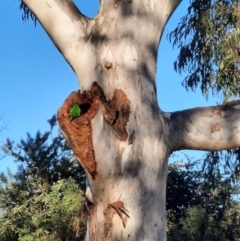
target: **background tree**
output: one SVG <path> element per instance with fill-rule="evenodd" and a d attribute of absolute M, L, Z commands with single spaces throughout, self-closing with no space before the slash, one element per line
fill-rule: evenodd
<path fill-rule="evenodd" d="M 156 87 L 156 67 L 158 46 L 165 26 L 169 18 L 182 0 L 161 0 L 157 1 L 141 0 L 123 1 L 101 0 L 99 12 L 95 18 L 91 19 L 83 15 L 72 1 L 52 0 L 22 0 L 21 6 L 24 11 L 24 16 L 34 16 L 41 24 L 56 46 L 75 72 L 81 88 L 81 92 L 77 91 L 72 93 L 66 100 L 58 112 L 58 121 L 65 136 L 85 170 L 89 186 L 87 195 L 92 204 L 90 208 L 86 240 L 96 240 L 100 238 L 104 240 L 166 240 L 165 202 L 166 196 L 167 161 L 170 154 L 176 150 L 185 149 L 191 149 L 215 151 L 239 147 L 239 102 L 233 102 L 220 106 L 205 108 L 199 108 L 171 113 L 164 112 L 158 107 Z M 223 23 L 224 18 L 217 19 L 219 8 L 212 8 L 214 1 L 192 1 L 191 9 L 199 14 L 191 26 L 200 40 L 206 41 L 205 35 L 201 34 L 203 23 L 208 28 L 208 21 L 202 21 L 201 14 L 209 10 L 212 14 L 205 14 L 205 18 L 216 17 L 217 26 L 223 33 L 234 32 L 230 30 L 236 26 Z M 195 74 L 196 83 L 201 83 L 203 93 L 206 94 L 209 89 L 223 94 L 225 99 L 232 95 L 236 96 L 238 83 L 234 76 L 231 82 L 225 72 L 220 81 L 210 82 L 205 77 L 210 73 L 203 69 L 200 77 Z M 205 63 L 196 54 L 203 53 L 208 62 L 208 52 L 201 43 L 192 53 L 194 66 L 201 70 L 201 66 Z M 70 122 L 69 117 L 70 110 L 76 102 L 82 110 L 81 115 Z M 235 1 L 215 1 L 220 3 L 230 11 L 234 6 Z M 217 60 L 222 60 L 225 56 L 217 50 Z M 220 64 L 213 66 L 222 70 L 227 64 Z M 208 41 L 220 43 L 220 39 L 209 38 Z M 192 78 L 187 84 L 191 88 L 195 84 Z M 235 66 L 230 66 L 235 73 Z"/>
<path fill-rule="evenodd" d="M 240 239 L 239 218 L 240 218 L 239 207 L 239 191 L 240 191 L 238 182 L 229 181 L 221 167 L 220 172 L 214 178 L 209 172 L 204 172 L 201 166 L 204 160 L 194 161 L 192 159 L 190 163 L 188 159 L 188 162 L 176 162 L 170 165 L 169 170 L 167 190 L 167 219 L 168 223 L 167 228 L 168 240 L 176 241 L 185 240 L 208 240 L 212 241 L 217 240 L 222 240 L 227 241 Z M 222 163 L 226 161 L 221 158 Z"/>
<path fill-rule="evenodd" d="M 19 163 L 17 173 L 13 174 L 8 170 L 7 175 L 1 172 L 0 179 L 0 207 L 1 213 L 0 220 L 1 224 L 0 231 L 0 240 L 28 241 L 33 240 L 82 240 L 85 233 L 85 222 L 84 199 L 82 196 L 80 188 L 85 188 L 84 174 L 78 162 L 73 158 L 73 154 L 61 135 L 52 138 L 50 132 L 40 133 L 39 130 L 34 138 L 28 132 L 26 140 L 22 140 L 16 145 L 8 139 L 3 148 L 7 155 L 13 158 Z M 54 116 L 49 122 L 52 129 L 56 122 L 56 118 Z"/>
<path fill-rule="evenodd" d="M 4 119 L 4 114 L 0 114 L 0 124 L 1 122 L 0 127 L 0 133 L 5 129 L 7 128 L 8 123 L 2 119 Z M 1 150 L 0 153 L 0 160 L 4 158 L 4 154 Z"/>
<path fill-rule="evenodd" d="M 28 177 L 39 179 L 40 178 L 46 180 L 50 185 L 62 178 L 65 179 L 72 177 L 79 185 L 84 191 L 85 187 L 85 176 L 82 169 L 80 165 L 76 160 L 73 153 L 66 142 L 62 135 L 58 134 L 56 137 L 52 137 L 51 132 L 53 128 L 56 124 L 56 117 L 54 116 L 48 121 L 51 130 L 42 134 L 39 130 L 33 138 L 28 132 L 26 140 L 21 139 L 20 143 L 15 145 L 14 142 L 7 138 L 5 145 L 3 147 L 3 151 L 8 155 L 14 158 L 16 162 L 20 163 L 19 167 L 20 171 L 18 175 L 20 179 L 28 179 Z"/>
<path fill-rule="evenodd" d="M 209 93 L 219 95 L 220 99 L 225 102 L 234 97 L 239 97 L 240 88 L 239 83 L 240 76 L 239 67 L 240 56 L 239 47 L 239 42 L 240 34 L 238 25 L 240 18 L 238 1 L 234 0 L 219 1 L 199 0 L 190 0 L 190 4 L 187 15 L 183 17 L 178 25 L 169 37 L 173 44 L 179 48 L 179 54 L 177 59 L 174 64 L 174 69 L 180 73 L 186 71 L 187 75 L 183 82 L 184 88 L 194 90 L 200 85 L 203 95 L 207 98 Z"/>

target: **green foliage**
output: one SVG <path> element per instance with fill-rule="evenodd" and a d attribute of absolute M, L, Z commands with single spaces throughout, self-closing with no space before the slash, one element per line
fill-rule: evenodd
<path fill-rule="evenodd" d="M 186 216 L 180 220 L 181 225 L 181 232 L 180 237 L 183 238 L 178 240 L 186 239 L 190 241 L 240 241 L 240 232 L 239 227 L 240 219 L 239 210 L 239 206 L 228 207 L 225 211 L 223 216 L 220 220 L 216 219 L 212 213 L 208 213 L 205 209 L 200 206 L 190 207 L 186 212 Z"/>
<path fill-rule="evenodd" d="M 72 178 L 59 180 L 58 182 L 51 185 L 47 183 L 41 182 L 35 183 L 32 187 L 35 193 L 33 196 L 25 189 L 19 189 L 18 185 L 12 184 L 5 187 L 13 192 L 17 191 L 18 195 L 18 200 L 13 204 L 11 209 L 4 208 L 4 213 L 1 219 L 0 234 L 0 240 L 3 241 L 14 240 L 25 241 L 56 240 L 82 240 L 85 229 L 85 220 L 83 208 L 83 201 L 81 197 L 79 187 Z M 17 200 L 11 200 L 12 202 Z"/>
<path fill-rule="evenodd" d="M 240 55 L 240 34 L 239 23 L 240 19 L 239 2 L 235 0 L 190 0 L 190 5 L 188 9 L 187 15 L 181 18 L 180 22 L 173 32 L 170 33 L 169 37 L 175 47 L 176 45 L 180 50 L 177 60 L 174 63 L 175 70 L 181 73 L 185 71 L 189 72 L 187 76 L 182 83 L 188 89 L 194 90 L 199 84 L 203 94 L 208 97 L 210 89 L 213 94 L 221 93 L 225 102 L 232 97 L 238 96 L 240 91 L 240 73 L 239 69 Z"/>
<path fill-rule="evenodd" d="M 3 149 L 7 155 L 13 158 L 19 164 L 17 173 L 13 175 L 8 169 L 7 175 L 1 172 L 0 177 L 0 241 L 11 240 L 17 241 L 46 240 L 83 240 L 85 229 L 85 212 L 80 188 L 84 188 L 85 176 L 80 166 L 73 156 L 72 152 L 60 134 L 56 137 L 52 138 L 50 132 L 41 133 L 38 131 L 34 138 L 28 133 L 26 140 L 22 140 L 17 145 L 12 141 L 8 140 Z M 56 118 L 54 117 L 48 121 L 52 130 L 56 122 Z"/>
<path fill-rule="evenodd" d="M 220 172 L 216 172 L 215 178 L 213 179 L 210 173 L 202 171 L 197 161 L 189 163 L 174 163 L 170 165 L 168 178 L 167 197 L 167 230 L 168 240 L 173 241 L 180 241 L 184 240 L 195 241 L 240 241 L 240 230 L 239 226 L 240 222 L 240 217 L 239 204 L 237 198 L 240 192 L 239 185 L 235 182 L 228 181 L 227 184 L 224 175 Z"/>
<path fill-rule="evenodd" d="M 51 132 L 42 133 L 38 130 L 34 138 L 28 132 L 26 140 L 21 139 L 20 143 L 16 144 L 12 141 L 8 139 L 3 147 L 4 152 L 9 156 L 13 158 L 18 163 L 20 163 L 19 168 L 19 172 L 16 174 L 21 181 L 28 179 L 28 177 L 32 177 L 36 179 L 42 178 L 46 180 L 51 184 L 58 181 L 59 179 L 72 177 L 81 187 L 83 190 L 85 187 L 85 176 L 83 171 L 79 163 L 74 157 L 73 153 L 70 149 L 63 136 L 59 133 L 56 137 L 52 138 Z M 51 129 L 52 129 L 56 122 L 56 118 L 54 117 L 48 121 Z"/>
<path fill-rule="evenodd" d="M 183 216 L 186 209 L 190 206 L 196 205 L 198 202 L 196 198 L 196 191 L 201 181 L 200 179 L 202 175 L 199 171 L 194 170 L 194 166 L 196 165 L 196 162 L 180 163 L 182 162 L 176 162 L 168 166 L 170 167 L 168 169 L 167 193 L 167 201 L 166 199 L 167 210 L 171 210 L 173 213 L 175 218 L 179 218 Z"/>
<path fill-rule="evenodd" d="M 224 151 L 207 152 L 203 161 L 203 168 L 205 175 L 212 179 L 208 181 L 212 182 L 213 188 L 214 186 L 215 178 L 220 176 L 224 177 L 225 181 L 226 184 L 230 182 L 234 182 L 240 179 L 240 148 L 237 148 Z"/>

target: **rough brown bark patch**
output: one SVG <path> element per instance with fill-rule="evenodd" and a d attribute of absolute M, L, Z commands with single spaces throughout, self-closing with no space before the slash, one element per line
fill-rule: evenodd
<path fill-rule="evenodd" d="M 103 111 L 104 117 L 107 122 L 112 128 L 117 138 L 122 141 L 126 141 L 128 137 L 128 134 L 126 130 L 126 126 L 128 121 L 129 121 L 130 109 L 130 101 L 122 90 L 118 89 L 115 89 L 114 91 L 112 100 L 106 101 L 107 102 L 102 102 L 103 106 Z"/>
<path fill-rule="evenodd" d="M 130 102 L 125 93 L 121 90 L 116 90 L 114 91 L 112 100 L 107 101 L 104 97 L 103 99 L 104 93 L 100 87 L 101 93 L 94 94 L 94 92 L 89 91 L 85 91 L 82 93 L 79 91 L 72 92 L 69 96 L 64 102 L 62 106 L 59 110 L 57 116 L 58 121 L 64 135 L 79 161 L 92 177 L 94 180 L 97 173 L 97 164 L 95 160 L 95 156 L 94 151 L 92 140 L 92 132 L 91 119 L 93 119 L 99 108 L 100 101 L 102 103 L 103 109 L 103 115 L 105 120 L 110 126 L 114 132 L 117 138 L 122 141 L 126 141 L 128 137 L 126 130 L 126 126 L 129 119 L 130 111 Z M 80 106 L 81 110 L 81 115 L 77 117 L 70 121 L 70 110 L 75 102 Z"/>
<path fill-rule="evenodd" d="M 108 240 L 111 238 L 112 232 L 112 228 L 113 224 L 112 223 L 112 219 L 114 214 L 114 210 L 109 206 L 105 209 L 104 213 L 105 217 L 104 226 L 104 238 Z"/>
<path fill-rule="evenodd" d="M 119 200 L 120 201 L 117 201 L 113 203 L 109 204 L 109 206 L 113 208 L 119 216 L 121 218 L 124 228 L 126 227 L 127 220 L 127 216 L 129 219 L 128 210 L 124 207 L 124 203 Z"/>
<path fill-rule="evenodd" d="M 74 152 L 77 158 L 92 177 L 94 180 L 97 173 L 97 166 L 93 149 L 92 138 L 92 133 L 91 120 L 95 115 L 98 110 L 99 106 L 99 99 L 94 97 L 92 93 L 84 91 L 81 95 L 80 91 L 76 91 L 71 93 L 67 99 L 64 102 L 62 106 L 58 111 L 57 116 L 58 122 L 65 136 L 68 141 L 70 146 Z M 77 103 L 80 107 L 82 111 L 80 116 L 74 119 L 70 123 L 70 110 L 74 103 Z"/>

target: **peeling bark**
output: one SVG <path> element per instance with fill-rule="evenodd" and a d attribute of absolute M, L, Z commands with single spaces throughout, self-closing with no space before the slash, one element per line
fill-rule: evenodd
<path fill-rule="evenodd" d="M 108 205 L 113 208 L 119 216 L 121 219 L 123 223 L 124 229 L 126 226 L 127 218 L 129 218 L 128 211 L 124 206 L 123 202 L 119 201 L 117 201 Z"/>
<path fill-rule="evenodd" d="M 103 113 L 104 117 L 107 122 L 112 128 L 117 138 L 122 141 L 126 141 L 128 137 L 128 134 L 126 130 L 126 126 L 128 121 L 129 121 L 130 109 L 130 101 L 122 90 L 115 90 L 113 94 L 113 96 L 112 100 L 103 103 Z"/>
<path fill-rule="evenodd" d="M 73 151 L 80 162 L 85 169 L 92 177 L 94 180 L 97 173 L 97 164 L 95 160 L 94 150 L 92 140 L 92 133 L 91 120 L 95 115 L 98 110 L 99 106 L 99 100 L 92 95 L 91 92 L 85 92 L 82 94 L 78 91 L 71 93 L 62 106 L 59 110 L 57 116 L 58 122 L 64 135 Z M 70 121 L 70 109 L 74 103 L 78 103 L 78 104 L 82 110 L 82 112 L 80 116 L 72 121 Z"/>
<path fill-rule="evenodd" d="M 91 121 L 94 117 L 99 109 L 100 102 L 103 107 L 103 115 L 106 121 L 114 132 L 116 137 L 121 141 L 127 140 L 128 136 L 126 130 L 126 126 L 129 119 L 130 109 L 130 102 L 127 97 L 122 90 L 115 90 L 113 96 L 112 100 L 109 101 L 105 100 L 104 101 L 98 96 L 89 91 L 84 91 L 81 95 L 81 92 L 79 91 L 72 92 L 68 98 L 65 101 L 62 106 L 59 110 L 57 115 L 57 119 L 63 133 L 69 144 L 71 148 L 74 152 L 77 158 L 86 171 L 90 174 L 94 181 L 97 174 L 97 164 L 95 160 L 94 148 L 92 140 L 92 130 Z M 81 109 L 81 115 L 71 121 L 70 120 L 70 110 L 74 103 L 77 103 Z"/>

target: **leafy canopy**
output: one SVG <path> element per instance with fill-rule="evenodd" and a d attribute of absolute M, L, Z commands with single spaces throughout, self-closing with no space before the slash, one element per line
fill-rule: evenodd
<path fill-rule="evenodd" d="M 3 182 L 3 178 L 0 178 L 0 197 L 1 195 L 0 206 L 1 213 L 0 220 L 0 241 L 7 241 L 11 240 L 16 241 L 31 241 L 52 240 L 59 241 L 64 240 L 68 241 L 75 240 L 83 240 L 85 229 L 85 225 L 86 219 L 84 210 L 84 200 L 80 194 L 79 186 L 72 178 L 66 179 L 62 179 L 50 185 L 42 180 L 37 180 L 32 179 L 32 184 L 25 185 L 14 178 L 10 182 L 6 183 Z M 12 205 L 8 205 L 11 201 Z"/>
<path fill-rule="evenodd" d="M 5 144 L 3 147 L 5 154 L 13 158 L 16 162 L 20 163 L 19 168 L 19 172 L 15 175 L 19 175 L 19 178 L 27 179 L 27 177 L 32 177 L 36 179 L 43 178 L 50 184 L 57 181 L 61 178 L 67 178 L 72 177 L 79 184 L 82 189 L 85 188 L 85 176 L 83 171 L 79 163 L 76 159 L 66 141 L 61 134 L 59 134 L 53 138 L 50 131 L 42 133 L 39 131 L 37 131 L 36 136 L 31 136 L 28 132 L 26 139 L 22 139 L 19 143 L 15 144 L 13 140 L 7 139 Z M 51 131 L 56 124 L 56 118 L 54 115 L 48 122 L 50 126 Z"/>
<path fill-rule="evenodd" d="M 221 94 L 225 102 L 230 98 L 238 96 L 240 91 L 240 44 L 240 27 L 239 29 L 240 16 L 239 1 L 233 0 L 190 0 L 190 4 L 186 16 L 182 17 L 177 27 L 169 34 L 169 38 L 173 45 L 179 47 L 179 54 L 177 59 L 174 63 L 174 67 L 177 72 L 181 73 L 185 71 L 187 75 L 183 82 L 184 88 L 194 90 L 200 85 L 203 95 L 207 98 L 210 91 L 214 94 Z"/>
<path fill-rule="evenodd" d="M 172 241 L 180 241 L 184 240 L 195 241 L 240 241 L 240 230 L 239 225 L 240 221 L 239 202 L 237 198 L 240 193 L 240 189 L 238 183 L 230 182 L 226 183 L 225 176 L 221 172 L 216 176 L 213 184 L 211 173 L 202 171 L 200 165 L 198 164 L 204 160 L 194 161 L 186 157 L 188 162 L 175 162 L 169 165 L 167 188 L 167 240 Z"/>
<path fill-rule="evenodd" d="M 24 3 L 20 0 L 20 10 L 22 10 L 22 20 L 25 21 L 30 19 L 34 21 L 34 22 L 36 26 L 36 22 L 37 20 L 35 16 Z"/>
<path fill-rule="evenodd" d="M 85 232 L 85 223 L 84 198 L 82 197 L 80 187 L 85 187 L 85 175 L 79 164 L 75 159 L 72 152 L 60 133 L 54 139 L 49 131 L 42 133 L 38 131 L 34 138 L 28 133 L 26 140 L 21 140 L 17 145 L 12 141 L 8 140 L 3 148 L 6 154 L 18 163 L 18 170 L 14 175 L 8 170 L 8 174 L 0 173 L 0 241 L 9 241 L 54 240 L 58 241 L 65 240 L 82 240 Z M 51 131 L 56 123 L 56 119 L 54 115 L 49 121 Z"/>

